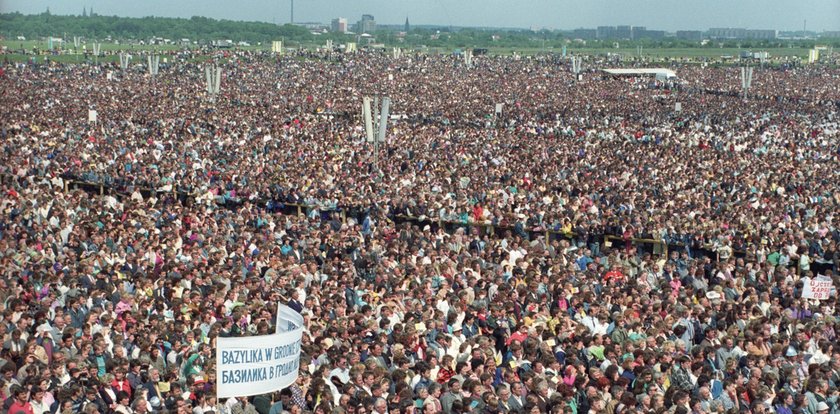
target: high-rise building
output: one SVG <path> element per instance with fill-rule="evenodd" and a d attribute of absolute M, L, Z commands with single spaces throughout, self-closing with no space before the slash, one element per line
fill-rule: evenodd
<path fill-rule="evenodd" d="M 357 33 L 371 33 L 376 31 L 376 24 L 375 20 L 373 16 L 368 14 L 364 14 L 357 24 Z"/>
<path fill-rule="evenodd" d="M 774 39 L 778 36 L 776 30 L 759 30 L 739 28 L 712 28 L 707 32 L 709 38 L 714 39 L 760 39 L 765 40 Z"/>
<path fill-rule="evenodd" d="M 776 30 L 746 30 L 746 39 L 752 39 L 769 40 L 774 39 L 778 36 Z"/>
<path fill-rule="evenodd" d="M 578 28 L 573 30 L 572 34 L 575 39 L 587 40 L 596 39 L 597 35 L 597 30 L 595 29 Z"/>
<path fill-rule="evenodd" d="M 623 25 L 619 26 L 601 26 L 597 27 L 596 32 L 596 37 L 599 39 L 625 39 L 629 40 L 633 38 L 634 34 L 634 28 L 628 25 Z M 640 29 L 645 30 L 642 26 Z"/>
<path fill-rule="evenodd" d="M 746 37 L 746 29 L 740 28 L 710 28 L 707 33 L 709 38 L 714 39 L 742 39 Z"/>
<path fill-rule="evenodd" d="M 596 37 L 599 39 L 612 39 L 616 38 L 615 33 L 616 32 L 615 27 L 611 26 L 599 26 L 596 30 Z"/>
<path fill-rule="evenodd" d="M 632 38 L 634 39 L 638 39 L 646 37 L 647 28 L 644 26 L 633 26 L 632 29 Z"/>
<path fill-rule="evenodd" d="M 404 28 L 404 30 L 407 34 L 410 30 L 410 26 L 408 17 L 406 17 Z"/>
<path fill-rule="evenodd" d="M 346 18 L 340 17 L 332 20 L 331 28 L 333 32 L 345 33 L 348 29 L 348 23 Z"/>
<path fill-rule="evenodd" d="M 623 26 L 618 26 L 616 27 L 615 38 L 620 39 L 631 39 L 632 37 L 632 30 L 631 26 L 627 25 L 621 25 Z"/>
<path fill-rule="evenodd" d="M 664 39 L 665 35 L 665 31 L 661 30 L 648 30 L 643 27 L 633 27 L 633 39 L 642 39 L 659 40 Z"/>
<path fill-rule="evenodd" d="M 702 31 L 696 30 L 677 30 L 676 33 L 676 38 L 680 40 L 699 41 L 703 39 L 703 35 Z"/>

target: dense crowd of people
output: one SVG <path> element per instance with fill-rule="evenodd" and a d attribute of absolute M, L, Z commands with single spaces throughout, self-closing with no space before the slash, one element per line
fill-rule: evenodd
<path fill-rule="evenodd" d="M 840 186 L 840 70 L 828 67 L 757 68 L 747 99 L 740 94 L 738 68 L 674 65 L 680 80 L 665 85 L 652 79 L 612 77 L 596 70 L 607 63 L 588 56 L 580 81 L 561 57 L 475 57 L 471 68 L 456 56 L 405 54 L 399 59 L 375 53 L 342 54 L 305 52 L 283 57 L 230 51 L 224 56 L 204 56 L 223 67 L 221 94 L 213 100 L 206 96 L 202 65 L 173 59 L 153 78 L 140 67 L 123 72 L 116 66 L 7 64 L 0 78 L 0 179 L 0 296 L 4 321 L 0 326 L 0 400 L 8 413 L 459 413 L 686 414 L 715 413 L 840 414 L 840 350 L 836 345 L 840 314 L 834 288 L 823 301 L 803 297 L 806 280 L 822 276 L 838 287 Z M 305 328 L 298 382 L 274 394 L 215 400 L 215 339 L 272 333 L 278 302 L 303 314 Z M 390 96 L 392 103 L 386 143 L 367 144 L 360 114 L 362 96 Z M 660 240 L 665 248 L 636 243 L 636 239 Z"/>

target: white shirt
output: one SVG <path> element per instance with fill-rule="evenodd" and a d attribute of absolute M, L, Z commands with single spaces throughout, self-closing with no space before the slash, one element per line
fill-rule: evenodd
<path fill-rule="evenodd" d="M 346 384 L 350 382 L 349 371 L 349 369 L 334 368 L 329 374 L 330 377 L 336 376 L 342 383 Z"/>
<path fill-rule="evenodd" d="M 597 318 L 590 316 L 585 316 L 579 320 L 579 323 L 583 325 L 590 330 L 592 334 L 604 335 L 607 331 L 608 325 L 601 323 Z"/>

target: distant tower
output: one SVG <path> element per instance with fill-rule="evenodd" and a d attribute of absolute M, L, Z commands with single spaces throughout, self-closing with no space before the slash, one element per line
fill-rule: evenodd
<path fill-rule="evenodd" d="M 87 17 L 87 11 L 86 7 L 83 7 L 83 12 L 82 17 Z"/>
<path fill-rule="evenodd" d="M 294 0 L 291 0 L 291 5 L 290 20 L 291 24 L 294 24 Z"/>
<path fill-rule="evenodd" d="M 95 16 L 92 6 L 91 7 L 89 14 L 90 17 L 94 17 Z"/>
<path fill-rule="evenodd" d="M 408 17 L 406 17 L 404 28 L 404 30 L 407 34 L 410 30 L 410 26 Z"/>

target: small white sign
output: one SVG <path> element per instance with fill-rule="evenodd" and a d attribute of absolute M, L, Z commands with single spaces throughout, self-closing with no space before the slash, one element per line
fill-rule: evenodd
<path fill-rule="evenodd" d="M 98 115 L 96 110 L 89 110 L 88 113 L 88 122 L 92 123 L 96 123 L 97 121 L 97 115 Z"/>
<path fill-rule="evenodd" d="M 675 105 L 675 112 L 681 112 L 682 107 L 681 102 L 676 102 Z"/>
<path fill-rule="evenodd" d="M 802 278 L 803 283 L 802 298 L 821 300 L 825 300 L 828 299 L 833 288 L 833 280 L 825 276 L 819 275 L 815 279 L 806 278 Z"/>

